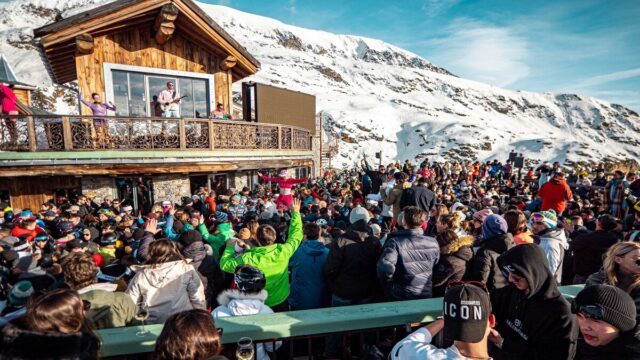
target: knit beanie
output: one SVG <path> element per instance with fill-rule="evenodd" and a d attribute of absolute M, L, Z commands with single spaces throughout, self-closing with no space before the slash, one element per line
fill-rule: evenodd
<path fill-rule="evenodd" d="M 592 285 L 584 288 L 575 298 L 572 309 L 574 313 L 580 312 L 582 307 L 593 306 L 602 310 L 602 320 L 620 330 L 620 332 L 625 332 L 635 328 L 636 322 L 636 309 L 634 301 L 628 293 L 614 286 L 608 285 Z"/>
<path fill-rule="evenodd" d="M 493 214 L 492 210 L 488 209 L 483 209 L 474 213 L 472 217 L 473 219 L 478 221 L 480 222 L 484 222 L 484 221 L 488 216 Z"/>
<path fill-rule="evenodd" d="M 216 219 L 216 221 L 221 222 L 226 222 L 228 218 L 228 217 L 227 213 L 219 211 L 216 211 L 215 215 Z"/>
<path fill-rule="evenodd" d="M 358 205 L 350 211 L 349 220 L 352 225 L 356 222 L 360 220 L 365 220 L 363 221 L 368 222 L 370 220 L 370 216 L 368 210 Z"/>
<path fill-rule="evenodd" d="M 497 236 L 506 234 L 508 229 L 507 221 L 501 216 L 496 214 L 492 214 L 487 216 L 483 223 L 482 227 L 482 231 L 483 239 L 489 239 Z"/>
<path fill-rule="evenodd" d="M 557 226 L 557 215 L 555 211 L 553 210 L 545 210 L 547 211 L 543 211 L 535 213 L 531 216 L 532 221 L 539 221 L 534 219 L 537 217 L 541 218 L 542 222 L 548 227 L 546 228 L 556 228 Z"/>
<path fill-rule="evenodd" d="M 242 240 L 248 240 L 251 236 L 251 231 L 247 228 L 242 228 L 238 233 L 238 238 Z"/>
<path fill-rule="evenodd" d="M 190 230 L 182 232 L 179 238 L 179 242 L 184 245 L 189 245 L 193 243 L 200 242 L 202 241 L 202 237 L 200 233 L 197 231 L 193 230 Z"/>

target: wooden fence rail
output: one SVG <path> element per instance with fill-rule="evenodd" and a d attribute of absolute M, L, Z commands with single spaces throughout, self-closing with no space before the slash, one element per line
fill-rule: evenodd
<path fill-rule="evenodd" d="M 57 115 L 5 115 L 0 122 L 0 151 L 70 151 L 93 150 L 197 150 L 234 149 L 311 150 L 311 134 L 309 130 L 286 125 L 220 120 L 178 118 L 134 117 L 105 116 L 98 119 L 91 116 Z"/>

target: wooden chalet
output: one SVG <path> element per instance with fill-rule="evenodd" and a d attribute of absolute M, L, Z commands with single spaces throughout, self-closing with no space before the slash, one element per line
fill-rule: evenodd
<path fill-rule="evenodd" d="M 143 210 L 155 202 L 165 200 L 179 201 L 180 197 L 203 187 L 211 189 L 241 188 L 257 182 L 257 170 L 294 169 L 296 175 L 302 176 L 319 171 L 319 130 L 315 118 L 315 98 L 281 89 L 272 90 L 273 95 L 284 91 L 286 101 L 291 101 L 296 114 L 306 114 L 293 121 L 283 111 L 280 122 L 276 111 L 260 120 L 252 115 L 246 119 L 214 120 L 209 116 L 218 104 L 223 104 L 226 112 L 233 113 L 231 84 L 259 71 L 260 63 L 191 0 L 120 0 L 69 17 L 34 30 L 51 77 L 58 85 L 76 81 L 83 98 L 90 99 L 93 92 L 116 105 L 116 112 L 108 112 L 109 139 L 97 144 L 90 108 L 79 103 L 80 115 L 36 115 L 29 113 L 17 117 L 19 137 L 10 138 L 6 122 L 0 122 L 0 194 L 15 207 L 38 209 L 41 203 L 52 198 L 83 193 L 98 198 L 120 198 Z M 189 95 L 181 101 L 178 118 L 162 118 L 154 105 L 155 97 L 166 88 L 166 82 L 173 82 L 181 95 Z M 297 103 L 296 96 L 305 100 Z"/>

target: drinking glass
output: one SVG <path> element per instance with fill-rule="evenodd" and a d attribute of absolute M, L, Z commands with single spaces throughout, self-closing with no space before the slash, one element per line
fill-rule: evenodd
<path fill-rule="evenodd" d="M 236 356 L 237 360 L 252 360 L 254 357 L 254 347 L 252 342 L 252 338 L 244 337 L 240 338 L 237 344 Z"/>
<path fill-rule="evenodd" d="M 149 316 L 149 310 L 146 301 L 142 300 L 143 301 L 139 301 L 136 305 L 136 311 L 135 318 L 140 321 L 142 322 L 142 329 L 136 333 L 136 336 L 143 337 L 150 333 L 147 330 L 146 332 L 144 322 Z"/>

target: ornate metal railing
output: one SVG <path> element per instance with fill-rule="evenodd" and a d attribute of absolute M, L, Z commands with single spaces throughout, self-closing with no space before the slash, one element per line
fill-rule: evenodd
<path fill-rule="evenodd" d="M 104 150 L 171 150 L 258 149 L 287 150 L 311 150 L 311 134 L 309 130 L 285 125 L 219 120 L 176 118 L 159 118 L 106 116 L 98 119 L 91 116 L 33 115 L 2 115 L 0 121 L 0 151 L 49 151 Z"/>

